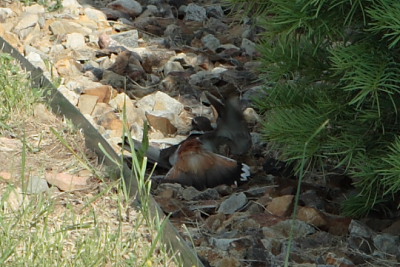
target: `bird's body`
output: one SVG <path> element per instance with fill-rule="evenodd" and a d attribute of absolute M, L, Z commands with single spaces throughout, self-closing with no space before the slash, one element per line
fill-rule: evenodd
<path fill-rule="evenodd" d="M 177 150 L 176 162 L 166 175 L 165 178 L 162 182 L 172 182 L 194 187 L 200 190 L 210 187 L 214 187 L 221 184 L 229 184 L 227 185 L 242 183 L 247 181 L 250 174 L 248 166 L 226 157 L 214 153 L 204 149 L 202 143 L 199 138 L 192 138 L 182 143 Z"/>

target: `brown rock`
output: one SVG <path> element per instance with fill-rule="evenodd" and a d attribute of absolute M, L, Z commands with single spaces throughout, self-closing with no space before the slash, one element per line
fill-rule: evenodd
<path fill-rule="evenodd" d="M 152 113 L 146 113 L 146 117 L 148 120 L 150 126 L 156 130 L 160 131 L 161 132 L 165 135 L 171 135 L 176 133 L 177 131 L 177 129 L 171 122 L 168 118 L 155 114 L 157 113 L 150 114 Z"/>
<path fill-rule="evenodd" d="M 66 173 L 47 172 L 45 178 L 49 184 L 51 184 L 59 188 L 60 190 L 65 191 L 69 191 L 74 190 L 83 189 L 88 187 L 87 182 L 88 177 L 84 177 L 73 175 Z"/>
<path fill-rule="evenodd" d="M 267 205 L 267 211 L 274 215 L 279 216 L 287 216 L 291 214 L 293 207 L 293 203 L 294 195 L 286 195 L 274 198 L 273 198 L 271 202 Z"/>
<path fill-rule="evenodd" d="M 93 111 L 99 98 L 98 96 L 92 95 L 81 95 L 79 99 L 78 105 L 78 109 L 80 110 L 82 114 L 92 114 Z"/>
<path fill-rule="evenodd" d="M 11 173 L 3 171 L 1 171 L 0 174 L 0 178 L 5 180 L 9 180 L 13 178 L 12 177 Z"/>
<path fill-rule="evenodd" d="M 327 215 L 326 221 L 327 221 L 328 232 L 334 235 L 340 236 L 344 236 L 348 234 L 349 226 L 351 222 L 351 218 L 341 217 L 337 216 L 333 216 Z"/>
<path fill-rule="evenodd" d="M 314 208 L 310 207 L 299 207 L 298 213 L 297 215 L 297 219 L 301 220 L 317 227 L 322 227 L 326 226 L 327 223 L 324 215 L 318 210 Z"/>
<path fill-rule="evenodd" d="M 271 214 L 265 213 L 260 213 L 256 214 L 251 214 L 249 218 L 253 219 L 255 221 L 260 224 L 261 227 L 268 227 L 276 224 L 282 221 L 283 220 L 282 218 Z"/>
<path fill-rule="evenodd" d="M 384 233 L 386 233 L 394 235 L 398 235 L 400 232 L 400 220 L 398 220 L 396 221 L 388 227 L 381 231 Z"/>
<path fill-rule="evenodd" d="M 122 136 L 123 132 L 123 123 L 116 114 L 112 111 L 102 115 L 97 119 L 97 123 L 102 126 L 106 129 L 110 130 L 114 130 L 117 132 L 116 135 Z"/>
<path fill-rule="evenodd" d="M 166 188 L 166 189 L 162 191 L 159 194 L 158 192 L 158 196 L 162 198 L 169 199 L 173 198 L 175 196 L 175 192 L 174 190 L 170 188 Z"/>
<path fill-rule="evenodd" d="M 85 90 L 84 93 L 85 94 L 87 95 L 98 96 L 98 102 L 104 103 L 108 103 L 109 102 L 111 98 L 115 97 L 117 93 L 117 91 L 112 87 L 108 85 L 104 85 L 94 88 L 90 88 Z"/>

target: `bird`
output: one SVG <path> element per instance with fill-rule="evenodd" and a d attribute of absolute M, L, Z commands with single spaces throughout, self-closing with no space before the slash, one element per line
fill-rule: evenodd
<path fill-rule="evenodd" d="M 240 108 L 239 97 L 230 97 L 221 101 L 213 95 L 209 93 L 206 93 L 206 97 L 212 106 L 216 109 L 218 116 L 217 125 L 215 129 L 211 131 L 207 131 L 200 137 L 206 149 L 216 153 L 221 153 L 221 148 L 228 147 L 228 154 L 241 155 L 248 153 L 252 145 L 252 141 L 248 126 L 244 118 L 243 113 Z M 204 126 L 205 122 L 201 122 Z"/>
<path fill-rule="evenodd" d="M 247 124 L 239 107 L 238 98 L 230 98 L 222 101 L 210 94 L 206 94 L 210 104 L 216 108 L 218 114 L 217 125 L 213 126 L 211 122 L 207 117 L 201 116 L 197 116 L 192 119 L 192 130 L 189 134 L 186 140 L 161 150 L 155 147 L 149 146 L 146 154 L 151 163 L 156 163 L 161 168 L 170 169 L 174 164 L 176 160 L 177 150 L 180 145 L 187 140 L 197 137 L 201 140 L 204 149 L 216 153 L 221 153 L 238 156 L 248 153 L 251 148 L 252 144 L 251 136 Z M 131 149 L 125 138 L 121 146 L 128 151 Z M 142 145 L 140 141 L 134 140 L 135 149 L 141 149 Z M 221 151 L 226 149 L 229 151 Z"/>
<path fill-rule="evenodd" d="M 204 145 L 199 137 L 193 137 L 182 142 L 176 150 L 176 160 L 173 166 L 166 174 L 164 179 L 159 180 L 160 183 L 178 183 L 185 186 L 192 186 L 199 190 L 203 190 L 207 188 L 211 188 L 222 184 L 231 185 L 239 185 L 248 181 L 250 176 L 250 168 L 248 165 L 215 153 L 205 149 L 203 146 Z"/>

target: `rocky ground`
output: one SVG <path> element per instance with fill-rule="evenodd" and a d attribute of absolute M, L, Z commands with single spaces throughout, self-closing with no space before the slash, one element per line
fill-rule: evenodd
<path fill-rule="evenodd" d="M 342 176 L 311 177 L 302 185 L 297 220 L 292 220 L 297 181 L 273 159 L 259 133 L 260 123 L 259 116 L 252 106 L 252 96 L 263 92 L 258 79 L 256 42 L 259 31 L 252 18 L 240 20 L 229 15 L 229 7 L 220 1 L 158 0 L 145 0 L 89 1 L 63 0 L 63 7 L 52 12 L 37 3 L 26 8 L 18 1 L 0 1 L 0 34 L 37 66 L 43 69 L 46 75 L 59 85 L 58 89 L 90 120 L 115 149 L 119 151 L 123 132 L 122 111 L 125 105 L 127 122 L 133 139 L 141 140 L 144 120 L 150 124 L 149 138 L 153 147 L 164 148 L 184 140 L 190 131 L 193 116 L 205 116 L 215 123 L 218 115 L 214 107 L 206 104 L 205 91 L 222 99 L 233 95 L 240 96 L 244 117 L 251 131 L 253 145 L 252 150 L 239 158 L 252 168 L 252 181 L 240 187 L 222 186 L 201 191 L 176 184 L 161 184 L 154 191 L 154 197 L 181 233 L 195 249 L 207 266 L 282 266 L 289 243 L 289 236 L 293 236 L 291 259 L 292 265 L 313 266 L 395 266 L 400 258 L 400 219 L 369 218 L 357 221 L 339 215 L 339 204 L 352 189 L 349 181 Z M 158 169 L 157 174 L 165 174 L 166 170 Z"/>

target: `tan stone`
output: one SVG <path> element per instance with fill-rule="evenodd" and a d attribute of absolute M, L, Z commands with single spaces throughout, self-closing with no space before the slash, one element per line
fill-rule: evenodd
<path fill-rule="evenodd" d="M 80 110 L 82 114 L 92 114 L 93 111 L 95 107 L 99 97 L 98 96 L 88 95 L 81 95 L 79 99 L 78 105 L 78 109 Z"/>
<path fill-rule="evenodd" d="M 55 63 L 55 66 L 59 74 L 64 77 L 74 76 L 81 75 L 81 70 L 82 68 L 74 59 L 70 58 L 62 58 Z"/>
<path fill-rule="evenodd" d="M 11 180 L 12 178 L 12 177 L 11 173 L 3 171 L 1 171 L 0 174 L 0 178 L 6 180 Z"/>
<path fill-rule="evenodd" d="M 98 96 L 98 102 L 101 103 L 108 103 L 111 99 L 117 95 L 117 91 L 111 86 L 107 85 L 102 85 L 104 86 L 101 86 L 93 88 L 85 89 L 84 94 L 89 95 Z"/>
<path fill-rule="evenodd" d="M 35 105 L 34 108 L 33 114 L 36 119 L 45 124 L 47 124 L 55 122 L 57 119 L 55 115 L 51 112 L 49 110 L 44 104 L 40 103 L 39 103 Z"/>
<path fill-rule="evenodd" d="M 8 31 L 6 31 L 2 37 L 9 43 L 14 47 L 21 53 L 23 53 L 24 50 L 23 45 L 16 34 Z"/>
<path fill-rule="evenodd" d="M 78 23 L 70 20 L 57 20 L 52 22 L 48 25 L 51 32 L 55 35 L 64 35 L 70 33 L 80 33 L 86 35 L 91 34 L 92 30 L 86 27 L 85 27 Z"/>
<path fill-rule="evenodd" d="M 165 135 L 171 135 L 176 133 L 177 131 L 177 129 L 171 122 L 168 118 L 156 115 L 157 114 L 146 113 L 146 117 L 148 120 L 150 126 L 156 130 L 160 131 L 161 132 Z"/>
<path fill-rule="evenodd" d="M 106 129 L 109 130 L 113 130 L 117 131 L 116 135 L 122 136 L 123 132 L 123 123 L 117 115 L 112 111 L 107 113 L 106 113 L 99 117 L 97 121 L 98 124 L 102 126 Z"/>
<path fill-rule="evenodd" d="M 321 227 L 326 226 L 327 223 L 324 215 L 318 210 L 312 207 L 299 207 L 298 213 L 297 215 L 297 219 L 301 220 L 317 227 Z"/>
<path fill-rule="evenodd" d="M 279 216 L 288 216 L 292 212 L 294 195 L 285 195 L 279 197 L 273 198 L 271 202 L 267 205 L 267 211 L 274 215 Z"/>
<path fill-rule="evenodd" d="M 121 112 L 121 118 L 123 118 L 123 114 L 122 114 L 125 110 L 126 119 L 129 126 L 135 123 L 140 124 L 138 125 L 143 125 L 143 122 L 145 119 L 144 111 L 135 107 L 132 100 L 125 93 L 121 93 L 117 95 L 109 102 L 111 106 Z"/>

